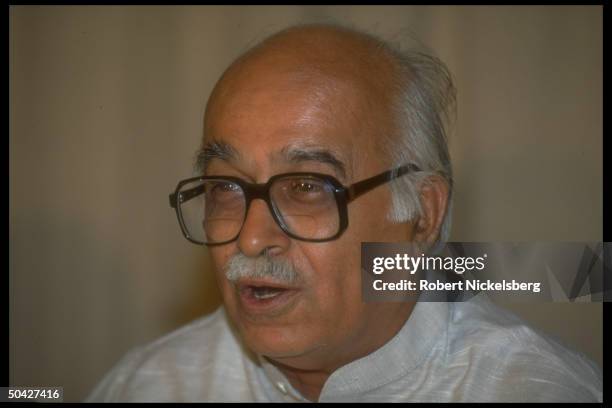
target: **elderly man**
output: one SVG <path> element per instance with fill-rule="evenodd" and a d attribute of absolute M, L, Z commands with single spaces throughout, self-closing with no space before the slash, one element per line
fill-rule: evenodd
<path fill-rule="evenodd" d="M 198 157 L 200 176 L 182 181 L 171 198 L 186 238 L 209 247 L 225 306 L 147 346 L 132 350 L 94 390 L 89 401 L 596 401 L 602 399 L 601 372 L 591 361 L 526 327 L 519 319 L 479 297 L 463 303 L 388 302 L 364 303 L 361 296 L 360 259 L 361 241 L 411 241 L 429 245 L 447 237 L 452 180 L 444 123 L 454 103 L 454 87 L 442 62 L 421 53 L 401 53 L 369 35 L 337 27 L 318 25 L 289 28 L 269 38 L 232 63 L 210 95 L 205 115 L 203 147 Z"/>

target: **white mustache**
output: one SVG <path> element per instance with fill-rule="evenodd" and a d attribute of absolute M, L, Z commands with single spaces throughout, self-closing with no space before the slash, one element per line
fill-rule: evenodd
<path fill-rule="evenodd" d="M 284 258 L 271 257 L 266 254 L 255 258 L 248 257 L 239 252 L 239 253 L 231 257 L 224 269 L 225 276 L 229 281 L 234 282 L 242 278 L 271 278 L 276 282 L 290 285 L 299 282 L 300 278 L 300 274 L 291 262 Z"/>

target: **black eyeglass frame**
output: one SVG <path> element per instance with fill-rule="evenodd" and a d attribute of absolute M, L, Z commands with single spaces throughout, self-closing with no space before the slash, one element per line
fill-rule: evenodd
<path fill-rule="evenodd" d="M 186 239 L 193 243 L 200 245 L 214 246 L 226 244 L 235 241 L 239 236 L 242 230 L 242 225 L 235 237 L 227 241 L 206 243 L 195 240 L 190 236 L 182 216 L 179 203 L 179 191 L 186 184 L 198 181 L 217 180 L 225 180 L 236 184 L 243 190 L 245 201 L 245 210 L 243 226 L 252 200 L 259 199 L 265 201 L 275 221 L 288 236 L 295 239 L 308 242 L 324 242 L 336 239 L 348 228 L 348 203 L 365 193 L 383 184 L 408 173 L 421 171 L 417 165 L 408 163 L 355 183 L 347 187 L 342 185 L 338 180 L 331 175 L 311 172 L 296 172 L 273 175 L 266 183 L 250 183 L 239 178 L 230 176 L 201 176 L 185 179 L 179 182 L 174 193 L 169 195 L 170 206 L 175 209 L 179 224 Z M 306 178 L 311 177 L 318 178 L 332 185 L 339 216 L 339 228 L 337 233 L 330 237 L 322 239 L 311 239 L 303 238 L 291 233 L 271 199 L 269 193 L 271 185 L 278 179 L 297 176 Z M 202 185 L 180 193 L 181 203 L 193 198 L 202 193 Z"/>

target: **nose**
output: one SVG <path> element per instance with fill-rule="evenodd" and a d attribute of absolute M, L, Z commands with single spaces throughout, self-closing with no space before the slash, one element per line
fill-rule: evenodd
<path fill-rule="evenodd" d="M 291 242 L 290 237 L 285 234 L 274 219 L 266 203 L 260 199 L 252 200 L 239 236 L 237 242 L 239 248 L 244 255 L 256 257 L 266 252 L 272 255 L 277 255 L 287 250 Z"/>

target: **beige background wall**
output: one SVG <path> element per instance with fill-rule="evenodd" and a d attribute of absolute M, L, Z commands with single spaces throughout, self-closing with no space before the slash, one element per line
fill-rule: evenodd
<path fill-rule="evenodd" d="M 389 37 L 411 31 L 448 64 L 457 82 L 459 111 L 451 146 L 456 174 L 456 195 L 453 240 L 480 241 L 565 241 L 602 240 L 602 7 L 594 7 L 168 7 L 57 7 L 19 6 L 10 8 L 10 289 L 10 376 L 15 385 L 63 385 L 67 402 L 80 400 L 128 348 L 151 340 L 214 308 L 219 303 L 205 249 L 184 241 L 167 197 L 179 179 L 191 175 L 191 162 L 201 134 L 201 119 L 208 93 L 225 67 L 254 40 L 294 22 L 342 21 Z M 522 316 L 601 363 L 602 350 L 601 305 L 546 304 L 513 306 Z"/>

